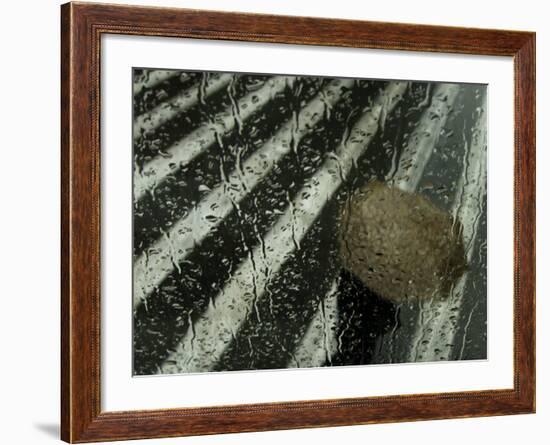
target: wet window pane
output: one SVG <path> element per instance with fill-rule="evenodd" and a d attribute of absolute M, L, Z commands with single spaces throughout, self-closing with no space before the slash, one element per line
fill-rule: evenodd
<path fill-rule="evenodd" d="M 486 234 L 486 85 L 469 84 L 144 69 L 133 69 L 133 371 L 141 375 L 485 359 L 487 355 Z"/>

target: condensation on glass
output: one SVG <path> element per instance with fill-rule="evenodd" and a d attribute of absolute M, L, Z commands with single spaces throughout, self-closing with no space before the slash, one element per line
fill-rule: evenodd
<path fill-rule="evenodd" d="M 138 375 L 486 359 L 487 354 L 486 233 L 486 85 L 470 84 L 188 71 L 135 68 L 133 78 L 133 372 Z"/>

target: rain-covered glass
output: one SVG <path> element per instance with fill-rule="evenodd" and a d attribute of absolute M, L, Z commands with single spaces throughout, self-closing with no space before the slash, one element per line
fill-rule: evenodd
<path fill-rule="evenodd" d="M 134 375 L 484 359 L 487 353 L 486 243 L 486 85 L 468 84 L 143 69 L 133 70 L 133 342 Z"/>

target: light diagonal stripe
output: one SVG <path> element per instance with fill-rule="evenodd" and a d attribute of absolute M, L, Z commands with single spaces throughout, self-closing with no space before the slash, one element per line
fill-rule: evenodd
<path fill-rule="evenodd" d="M 183 91 L 174 97 L 158 105 L 150 111 L 135 117 L 133 128 L 133 136 L 135 140 L 145 133 L 151 133 L 160 126 L 176 116 L 178 114 L 196 105 L 199 101 L 201 85 L 197 85 L 189 88 Z M 229 84 L 232 78 L 232 74 L 222 74 L 209 80 L 204 89 L 204 95 L 209 96 L 216 93 Z"/>
<path fill-rule="evenodd" d="M 153 190 L 155 186 L 171 174 L 190 162 L 197 156 L 209 148 L 216 140 L 216 135 L 227 133 L 233 130 L 236 124 L 232 106 L 214 117 L 214 122 L 203 125 L 167 149 L 168 157 L 158 157 L 147 163 L 141 172 L 135 170 L 134 175 L 134 201 L 138 201 L 145 193 Z M 240 112 L 239 120 L 245 121 L 269 102 L 277 93 L 282 92 L 288 83 L 293 81 L 293 77 L 278 76 L 267 80 L 263 87 L 257 91 L 249 93 L 238 101 L 238 108 Z"/>
<path fill-rule="evenodd" d="M 417 127 L 410 136 L 402 154 L 393 181 L 394 185 L 405 191 L 415 191 L 422 175 L 440 135 L 441 131 L 444 127 L 457 95 L 459 91 L 459 85 L 455 84 L 437 84 L 434 90 L 431 106 L 422 114 L 421 119 Z"/>
<path fill-rule="evenodd" d="M 486 161 L 487 138 L 486 125 L 486 97 L 484 97 L 472 135 L 472 140 L 464 158 L 463 173 L 458 185 L 453 210 L 455 220 L 461 221 L 463 232 L 463 240 L 466 252 L 467 263 L 471 265 L 479 226 L 480 217 L 483 210 L 483 201 L 486 194 L 486 174 L 487 170 Z M 455 284 L 451 290 L 449 296 L 442 301 L 432 303 L 431 311 L 435 314 L 416 336 L 421 336 L 421 359 L 416 351 L 414 361 L 423 361 L 450 360 L 453 349 L 457 330 L 456 323 L 459 317 L 459 312 L 462 308 L 465 288 L 469 275 L 467 270 Z M 458 309 L 452 312 L 452 308 Z"/>
<path fill-rule="evenodd" d="M 180 71 L 168 70 L 145 70 L 148 74 L 143 73 L 141 77 L 134 83 L 133 90 L 133 94 L 136 95 L 140 93 L 143 89 L 148 88 L 152 88 L 158 85 L 164 81 L 172 78 L 182 73 Z"/>
<path fill-rule="evenodd" d="M 353 166 L 365 151 L 377 132 L 382 113 L 388 115 L 402 97 L 406 89 L 407 82 L 390 82 L 383 92 L 377 97 L 370 110 L 361 117 L 352 129 L 349 136 L 322 165 L 313 177 L 308 180 L 292 203 L 264 237 L 265 255 L 260 245 L 253 249 L 250 255 L 262 260 L 267 267 L 259 274 L 255 269 L 252 261 L 243 261 L 234 273 L 231 279 L 217 296 L 214 305 L 210 305 L 203 315 L 190 327 L 180 343 L 161 368 L 163 373 L 198 372 L 209 370 L 217 362 L 253 307 L 257 299 L 263 296 L 270 277 L 278 272 L 320 214 L 324 206 L 332 197 L 349 173 Z"/>
<path fill-rule="evenodd" d="M 335 279 L 332 284 L 329 291 L 320 302 L 317 310 L 298 346 L 293 354 L 293 360 L 288 363 L 287 368 L 300 367 L 322 367 L 326 362 L 330 363 L 332 358 L 337 351 L 338 344 L 336 334 L 336 329 L 338 325 L 338 294 L 337 294 L 339 279 Z"/>
<path fill-rule="evenodd" d="M 334 80 L 305 106 L 298 115 L 297 122 L 293 120 L 285 123 L 269 141 L 247 158 L 239 169 L 232 172 L 227 176 L 226 181 L 215 188 L 184 217 L 175 223 L 165 237 L 161 238 L 146 252 L 139 256 L 134 264 L 134 307 L 138 307 L 174 268 L 174 264 L 178 264 L 231 212 L 235 205 L 239 204 L 292 148 L 292 143 L 297 144 L 305 134 L 322 119 L 325 108 L 334 106 L 342 96 L 345 88 L 352 88 L 353 80 Z"/>

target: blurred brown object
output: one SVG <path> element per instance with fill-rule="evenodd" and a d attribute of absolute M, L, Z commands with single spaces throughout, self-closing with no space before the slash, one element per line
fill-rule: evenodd
<path fill-rule="evenodd" d="M 443 297 L 448 294 L 449 287 L 466 271 L 466 260 L 462 237 L 462 226 L 446 212 L 437 207 L 424 197 L 416 193 L 410 193 L 391 187 L 379 182 L 372 182 L 354 193 L 343 207 L 341 214 L 341 226 L 340 251 L 344 266 L 359 278 L 372 290 L 382 297 L 397 303 L 405 302 L 410 298 L 426 299 L 439 294 Z"/>

